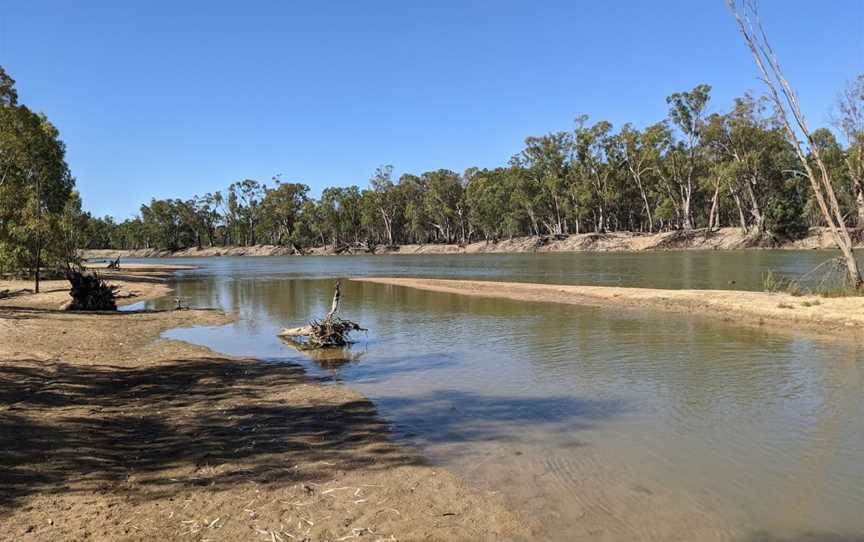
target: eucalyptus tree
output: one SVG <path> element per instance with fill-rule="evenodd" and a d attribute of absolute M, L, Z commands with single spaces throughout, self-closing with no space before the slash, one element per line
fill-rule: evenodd
<path fill-rule="evenodd" d="M 669 119 L 682 135 L 684 139 L 672 145 L 668 152 L 669 166 L 665 171 L 667 172 L 666 181 L 669 186 L 669 195 L 676 201 L 680 208 L 679 219 L 684 230 L 693 229 L 693 212 L 692 205 L 698 185 L 698 178 L 704 171 L 706 164 L 701 139 L 705 124 L 705 116 L 710 96 L 711 86 L 703 84 L 695 87 L 691 91 L 674 93 L 666 99 L 669 109 Z"/>
<path fill-rule="evenodd" d="M 234 218 L 234 222 L 238 232 L 238 236 L 244 246 L 249 246 L 256 244 L 257 227 L 261 219 L 262 211 L 262 203 L 267 187 L 255 180 L 247 179 L 229 185 L 229 205 L 230 211 Z"/>
<path fill-rule="evenodd" d="M 425 189 L 423 201 L 426 215 L 430 219 L 430 224 L 437 233 L 439 239 L 447 243 L 454 242 L 464 213 L 463 208 L 463 189 L 460 175 L 450 170 L 443 169 L 423 173 L 421 177 Z M 463 227 L 460 233 L 462 242 L 465 242 L 465 231 Z"/>
<path fill-rule="evenodd" d="M 401 176 L 396 187 L 402 205 L 403 221 L 405 231 L 403 232 L 406 239 L 421 244 L 429 241 L 432 236 L 432 221 L 428 213 L 425 199 L 427 191 L 426 179 L 420 176 L 406 173 Z"/>
<path fill-rule="evenodd" d="M 298 219 L 295 223 L 292 239 L 301 246 L 326 246 L 326 233 L 322 226 L 324 222 L 319 203 L 310 197 L 302 203 Z"/>
<path fill-rule="evenodd" d="M 573 166 L 579 173 L 576 179 L 581 179 L 589 189 L 594 213 L 594 231 L 600 233 L 607 231 L 610 214 L 610 205 L 615 191 L 612 182 L 622 161 L 621 151 L 618 147 L 619 141 L 612 132 L 612 125 L 607 121 L 600 121 L 590 126 L 586 125 L 587 116 L 581 116 L 577 120 L 573 141 L 574 149 Z"/>
<path fill-rule="evenodd" d="M 732 108 L 727 114 L 715 113 L 708 118 L 704 135 L 705 145 L 713 151 L 713 159 L 724 163 L 713 170 L 722 172 L 718 177 L 726 179 L 726 184 L 739 210 L 739 215 L 744 216 L 742 197 L 746 200 L 750 220 L 742 219 L 742 226 L 746 231 L 752 227 L 756 234 L 762 234 L 765 230 L 764 208 L 771 192 L 782 182 L 783 171 L 790 168 L 791 150 L 780 127 L 773 116 L 765 116 L 765 100 L 756 100 L 749 94 L 736 99 Z"/>
<path fill-rule="evenodd" d="M 539 236 L 542 232 L 540 226 L 544 209 L 548 207 L 544 203 L 544 194 L 535 176 L 529 174 L 525 160 L 522 156 L 517 154 L 510 158 L 508 171 L 509 185 L 511 192 L 511 205 L 514 210 L 525 217 L 527 226 L 526 230 L 529 235 Z"/>
<path fill-rule="evenodd" d="M 623 126 L 619 135 L 621 143 L 621 156 L 630 178 L 636 185 L 642 202 L 646 220 L 648 221 L 648 231 L 654 232 L 654 218 L 653 205 L 649 200 L 651 195 L 654 191 L 653 187 L 657 181 L 657 165 L 661 157 L 662 149 L 662 143 L 667 136 L 668 129 L 664 123 L 653 124 L 641 132 L 628 123 Z"/>
<path fill-rule="evenodd" d="M 291 242 L 295 227 L 304 204 L 308 199 L 309 186 L 299 183 L 283 183 L 276 178 L 276 187 L 271 189 L 265 187 L 261 205 L 260 221 L 257 226 L 259 230 L 258 239 L 268 239 L 271 244 L 278 245 L 284 245 Z"/>
<path fill-rule="evenodd" d="M 395 245 L 394 228 L 394 223 L 400 210 L 398 196 L 392 178 L 393 165 L 385 165 L 377 168 L 370 181 L 370 189 L 363 193 L 363 222 L 372 236 L 385 239 L 388 245 Z M 383 236 L 379 235 L 379 231 L 383 231 Z M 377 229 L 380 224 L 381 230 Z"/>
<path fill-rule="evenodd" d="M 35 279 L 35 290 L 39 292 L 41 271 L 44 265 L 59 266 L 67 262 L 61 261 L 62 253 L 50 249 L 62 245 L 63 237 L 61 216 L 75 183 L 65 160 L 65 146 L 59 137 L 59 132 L 44 115 L 38 114 L 18 102 L 13 80 L 0 66 L 0 267 L 15 272 L 25 271 Z"/>
<path fill-rule="evenodd" d="M 473 227 L 478 230 L 486 241 L 496 240 L 506 234 L 512 236 L 513 224 L 511 197 L 512 193 L 508 183 L 509 177 L 507 168 L 497 168 L 493 170 L 478 170 L 470 176 L 465 191 L 465 197 L 469 212 L 469 219 Z"/>
<path fill-rule="evenodd" d="M 207 228 L 200 205 L 200 200 L 197 196 L 186 200 L 175 199 L 175 206 L 181 222 L 183 226 L 187 231 L 191 232 L 194 239 L 194 245 L 200 249 L 203 245 L 203 240 L 207 232 Z"/>
<path fill-rule="evenodd" d="M 525 148 L 522 152 L 518 163 L 525 171 L 530 188 L 525 191 L 536 190 L 530 206 L 530 213 L 533 221 L 541 223 L 549 234 L 559 235 L 566 233 L 567 170 L 572 138 L 567 132 L 557 132 L 538 137 L 528 137 L 525 141 Z"/>
<path fill-rule="evenodd" d="M 183 241 L 183 231 L 185 226 L 182 214 L 179 209 L 180 200 L 160 200 L 152 199 L 149 205 L 141 205 L 140 214 L 144 226 L 145 242 L 145 248 L 166 248 L 170 250 L 176 250 L 187 246 Z"/>

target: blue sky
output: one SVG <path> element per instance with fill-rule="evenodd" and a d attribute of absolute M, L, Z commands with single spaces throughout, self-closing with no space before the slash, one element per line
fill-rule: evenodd
<path fill-rule="evenodd" d="M 0 14 L 0 63 L 17 79 L 20 99 L 33 109 L 45 112 L 59 128 L 86 207 L 97 215 L 131 216 L 151 197 L 184 197 L 224 188 L 232 181 L 249 178 L 267 181 L 275 174 L 311 185 L 314 195 L 328 185 L 365 184 L 378 164 L 393 163 L 396 174 L 442 168 L 495 167 L 520 150 L 525 136 L 572 128 L 576 115 L 644 126 L 666 115 L 665 96 L 703 82 L 713 85 L 712 110 L 722 110 L 747 89 L 761 90 L 753 63 L 722 0 L 632 1 L 332 1 L 328 2 L 248 1 L 80 1 L 6 0 Z M 864 71 L 864 0 L 762 0 L 766 29 L 812 124 L 827 124 L 832 102 L 843 82 Z"/>

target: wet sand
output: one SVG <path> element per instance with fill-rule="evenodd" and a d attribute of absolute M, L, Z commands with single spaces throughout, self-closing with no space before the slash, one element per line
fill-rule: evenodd
<path fill-rule="evenodd" d="M 297 366 L 269 364 L 219 355 L 205 348 L 160 338 L 161 332 L 175 327 L 227 324 L 234 316 L 210 310 L 84 314 L 57 310 L 67 298 L 63 281 L 46 281 L 40 295 L 20 291 L 0 302 L 0 525 L 0 539 L 21 541 L 242 540 L 282 541 L 297 540 L 522 540 L 542 538 L 537 528 L 506 508 L 499 496 L 467 488 L 456 476 L 425 464 L 417 456 L 393 443 L 373 404 L 348 388 L 316 382 Z M 134 269 L 130 266 L 105 276 L 120 286 L 121 304 L 169 294 L 164 276 L 170 269 Z M 0 290 L 30 288 L 33 284 L 3 280 Z"/>
<path fill-rule="evenodd" d="M 524 301 L 549 302 L 617 308 L 652 309 L 716 318 L 741 324 L 761 326 L 793 332 L 802 331 L 829 338 L 845 338 L 859 341 L 864 340 L 864 297 L 843 297 L 825 298 L 817 296 L 796 296 L 780 293 L 716 290 L 669 290 L 663 289 L 562 285 L 462 280 L 375 277 L 351 279 L 356 281 L 391 285 L 445 293 L 474 296 L 503 298 Z"/>

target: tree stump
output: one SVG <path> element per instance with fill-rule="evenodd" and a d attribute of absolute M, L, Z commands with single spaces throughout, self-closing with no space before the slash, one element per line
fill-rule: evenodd
<path fill-rule="evenodd" d="M 69 270 L 66 275 L 71 285 L 70 294 L 73 300 L 66 306 L 66 310 L 95 311 L 116 311 L 116 291 L 118 287 L 106 283 L 97 273 L 85 274 L 75 270 Z"/>

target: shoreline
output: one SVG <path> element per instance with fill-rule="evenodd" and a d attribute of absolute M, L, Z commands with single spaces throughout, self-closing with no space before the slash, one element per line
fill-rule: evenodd
<path fill-rule="evenodd" d="M 788 332 L 803 331 L 825 338 L 864 341 L 864 297 L 844 297 L 794 296 L 783 293 L 772 293 L 731 290 L 677 290 L 642 288 L 565 285 L 442 279 L 375 277 L 351 278 L 350 280 L 452 294 L 507 299 L 519 301 L 558 303 L 607 308 L 636 309 L 659 309 L 664 311 L 698 316 Z"/>
<path fill-rule="evenodd" d="M 355 538 L 414 540 L 528 540 L 536 528 L 506 507 L 500 497 L 468 487 L 457 476 L 428 464 L 392 439 L 386 421 L 380 418 L 373 403 L 347 386 L 326 384 L 307 375 L 301 367 L 221 355 L 206 348 L 160 337 L 166 329 L 202 325 L 224 325 L 237 317 L 212 310 L 144 311 L 89 313 L 57 310 L 69 286 L 46 281 L 43 294 L 20 293 L 0 301 L 0 494 L 0 520 L 11 537 L 26 541 L 81 539 L 100 541 L 158 539 L 167 542 L 193 539 L 228 540 L 333 540 Z M 123 305 L 170 294 L 166 281 L 174 267 L 135 269 L 130 264 L 117 272 L 104 271 L 104 278 L 136 296 L 118 300 Z"/>
<path fill-rule="evenodd" d="M 614 232 L 603 234 L 573 234 L 559 238 L 547 237 L 521 237 L 495 242 L 480 241 L 465 245 L 450 244 L 398 245 L 394 247 L 378 246 L 371 251 L 359 246 L 325 247 L 310 248 L 305 255 L 312 256 L 356 255 L 443 255 L 476 254 L 561 253 L 598 252 L 636 252 L 682 250 L 831 250 L 836 248 L 825 229 L 813 228 L 807 238 L 798 241 L 776 245 L 763 238 L 759 239 L 743 234 L 740 228 L 722 228 L 709 233 L 705 230 L 694 230 L 688 234 L 677 231 L 649 234 L 629 232 Z M 119 258 L 184 258 L 238 256 L 287 256 L 298 255 L 292 246 L 257 245 L 247 247 L 235 246 L 219 247 L 189 248 L 173 251 L 158 249 L 121 250 L 117 249 L 91 249 L 82 251 L 83 257 L 90 259 Z M 864 247 L 859 241 L 856 247 Z"/>

